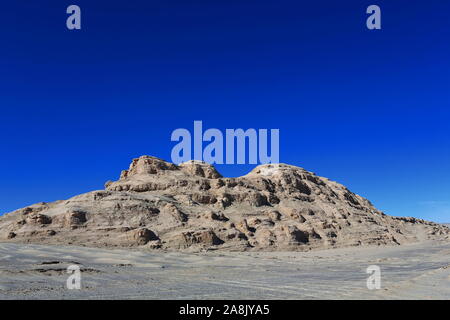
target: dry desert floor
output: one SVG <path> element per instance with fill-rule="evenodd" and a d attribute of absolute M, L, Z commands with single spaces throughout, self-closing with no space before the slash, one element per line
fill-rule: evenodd
<path fill-rule="evenodd" d="M 32 245 L 0 243 L 0 299 L 450 299 L 450 242 L 427 242 L 417 244 L 387 247 L 362 247 L 303 252 L 218 252 L 190 253 L 105 249 L 65 246 Z M 81 267 L 81 290 L 70 290 L 66 289 L 67 267 L 75 264 Z M 365 269 L 372 264 L 381 268 L 381 290 L 367 290 L 366 280 L 369 276 Z"/>

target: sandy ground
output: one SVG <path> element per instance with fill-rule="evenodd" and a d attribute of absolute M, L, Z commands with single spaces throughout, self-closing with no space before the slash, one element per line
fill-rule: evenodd
<path fill-rule="evenodd" d="M 170 253 L 73 247 L 11 244 L 0 243 L 0 299 L 7 299 L 450 299 L 450 242 L 428 242 L 419 244 L 392 247 L 354 248 L 304 252 L 244 253 Z M 67 265 L 77 264 L 82 268 L 81 290 L 70 290 L 66 289 Z M 366 268 L 370 265 L 378 265 L 381 269 L 381 290 L 368 290 L 366 284 L 367 277 Z"/>

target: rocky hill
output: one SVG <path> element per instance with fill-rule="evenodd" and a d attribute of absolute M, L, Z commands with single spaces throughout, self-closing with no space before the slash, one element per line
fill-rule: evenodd
<path fill-rule="evenodd" d="M 122 172 L 119 181 L 105 183 L 105 190 L 89 192 L 64 201 L 36 204 L 10 213 L 0 217 L 0 241 L 29 243 L 68 244 L 102 247 L 139 247 L 153 249 L 184 250 L 220 249 L 225 250 L 308 250 L 318 248 L 369 245 L 395 245 L 432 239 L 449 240 L 450 229 L 442 225 L 414 218 L 401 218 L 389 216 L 379 211 L 367 200 L 351 192 L 344 186 L 298 167 L 283 164 L 258 166 L 247 175 L 236 178 L 223 178 L 212 165 L 201 162 L 192 161 L 178 166 L 154 157 L 144 156 L 133 160 L 129 169 Z"/>

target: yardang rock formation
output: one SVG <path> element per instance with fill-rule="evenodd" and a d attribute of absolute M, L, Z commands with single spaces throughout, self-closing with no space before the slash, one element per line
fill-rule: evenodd
<path fill-rule="evenodd" d="M 178 166 L 154 157 L 144 156 L 133 160 L 128 170 L 123 171 L 118 181 L 106 183 L 105 190 L 89 192 L 64 201 L 36 204 L 10 213 L 0 217 L 0 241 L 27 243 L 67 244 L 101 247 L 137 247 L 153 249 L 183 250 L 196 251 L 204 249 L 240 250 L 308 250 L 318 248 L 370 245 L 395 245 L 432 239 L 449 240 L 450 229 L 442 225 L 414 218 L 402 218 L 389 216 L 379 211 L 367 200 L 351 192 L 343 185 L 318 176 L 301 168 L 284 164 L 259 166 L 245 176 L 234 178 L 223 178 L 212 165 L 196 161 L 191 161 Z"/>

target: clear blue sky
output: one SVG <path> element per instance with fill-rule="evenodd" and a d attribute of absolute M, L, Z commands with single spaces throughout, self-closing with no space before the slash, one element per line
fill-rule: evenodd
<path fill-rule="evenodd" d="M 450 221 L 450 2 L 441 0 L 351 1 L 261 1 L 165 1 L 42 0 L 3 2 L 0 11 L 0 59 L 1 155 L 0 212 L 6 212 L 41 201 L 51 201 L 102 188 L 105 181 L 117 179 L 121 170 L 127 168 L 132 158 L 145 154 L 170 159 L 171 148 L 170 133 L 177 128 L 192 128 L 193 120 L 202 120 L 206 128 L 280 128 L 280 161 L 297 165 L 344 184 L 353 191 L 368 198 L 380 209 L 391 215 L 415 216 L 438 221 Z M 66 7 L 75 3 L 82 8 L 82 31 L 70 31 L 65 28 Z M 382 9 L 382 31 L 370 31 L 365 27 L 366 7 L 377 3 Z M 225 176 L 236 176 L 246 173 L 252 167 L 235 165 L 218 168 Z"/>

